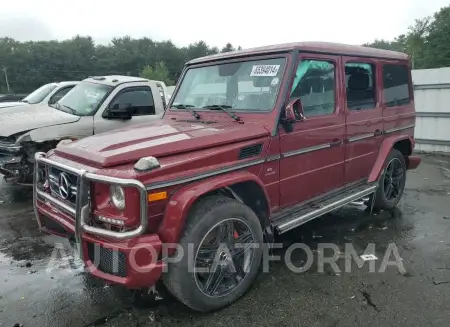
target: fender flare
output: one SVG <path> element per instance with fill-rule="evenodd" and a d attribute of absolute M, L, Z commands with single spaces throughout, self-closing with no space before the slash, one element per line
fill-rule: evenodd
<path fill-rule="evenodd" d="M 387 157 L 394 146 L 397 142 L 408 139 L 413 147 L 414 143 L 409 135 L 393 135 L 388 137 L 383 140 L 378 152 L 378 155 L 373 166 L 370 174 L 368 179 L 368 183 L 374 182 L 378 180 L 380 175 L 384 168 L 384 164 Z"/>
<path fill-rule="evenodd" d="M 247 171 L 238 171 L 232 173 L 216 176 L 193 183 L 183 186 L 171 196 L 165 209 L 164 216 L 158 229 L 158 234 L 163 242 L 168 243 L 177 243 L 183 230 L 188 213 L 192 205 L 203 195 L 215 190 L 221 189 L 237 183 L 247 182 L 251 181 L 257 183 L 263 191 L 270 211 L 270 204 L 268 195 L 262 182 L 257 176 Z"/>

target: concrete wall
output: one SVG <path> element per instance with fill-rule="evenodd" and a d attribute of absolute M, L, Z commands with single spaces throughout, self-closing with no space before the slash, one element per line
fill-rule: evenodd
<path fill-rule="evenodd" d="M 417 115 L 415 131 L 416 145 L 415 150 L 427 152 L 445 152 L 450 153 L 450 67 L 446 68 L 417 70 L 412 70 L 412 77 L 414 85 L 415 106 Z"/>

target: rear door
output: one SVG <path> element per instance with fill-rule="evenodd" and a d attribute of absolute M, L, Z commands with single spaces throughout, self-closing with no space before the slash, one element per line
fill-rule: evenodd
<path fill-rule="evenodd" d="M 345 123 L 340 94 L 342 89 L 339 66 L 341 61 L 340 56 L 312 54 L 304 54 L 299 57 L 299 62 L 292 83 L 290 98 L 300 98 L 303 106 L 305 119 L 294 124 L 292 132 L 288 133 L 280 127 L 280 147 L 281 151 L 280 176 L 280 206 L 290 206 L 325 193 L 342 185 L 344 177 L 344 142 Z"/>
<path fill-rule="evenodd" d="M 377 60 L 368 58 L 352 57 L 343 57 L 343 67 L 345 74 L 345 100 L 346 122 L 345 168 L 345 183 L 351 183 L 361 181 L 368 177 L 376 158 L 380 144 L 383 138 L 383 127 L 381 87 L 380 77 L 381 73 Z"/>

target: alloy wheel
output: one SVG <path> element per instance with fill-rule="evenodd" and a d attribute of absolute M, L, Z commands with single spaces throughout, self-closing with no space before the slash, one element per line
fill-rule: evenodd
<path fill-rule="evenodd" d="M 201 292 L 210 297 L 220 297 L 228 295 L 239 286 L 246 277 L 249 272 L 254 255 L 254 249 L 252 245 L 255 239 L 252 231 L 245 221 L 237 218 L 232 218 L 221 221 L 210 229 L 202 240 L 199 246 L 195 257 L 194 268 L 194 273 L 197 286 Z"/>
<path fill-rule="evenodd" d="M 405 174 L 403 166 L 401 161 L 397 158 L 393 158 L 387 166 L 384 177 L 384 192 L 385 196 L 388 201 L 395 201 L 401 193 L 402 189 L 402 185 Z"/>

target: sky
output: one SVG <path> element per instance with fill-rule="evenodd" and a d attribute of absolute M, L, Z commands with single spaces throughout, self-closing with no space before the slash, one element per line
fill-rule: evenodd
<path fill-rule="evenodd" d="M 228 0 L 224 1 L 190 0 L 130 0 L 126 1 L 82 0 L 71 1 L 63 0 L 3 0 L 0 9 L 0 37 L 8 36 L 21 41 L 34 40 L 66 39 L 78 35 L 91 35 L 96 42 L 106 44 L 111 38 L 128 35 L 137 38 L 145 36 L 157 40 L 172 40 L 177 46 L 183 46 L 196 41 L 203 40 L 212 46 L 222 47 L 228 42 L 244 48 L 296 41 L 323 41 L 353 44 L 360 44 L 378 39 L 391 39 L 405 32 L 415 19 L 431 15 L 442 7 L 449 4 L 449 0 L 378 0 L 374 2 L 361 0 L 279 0 L 275 1 L 261 0 Z"/>

